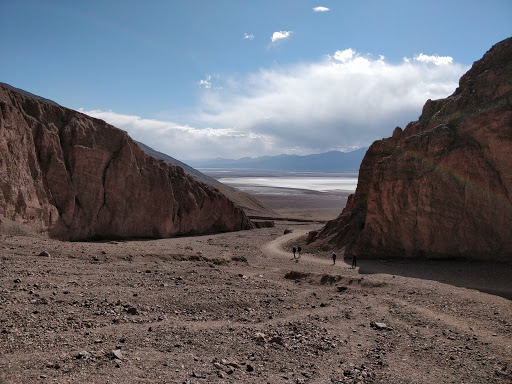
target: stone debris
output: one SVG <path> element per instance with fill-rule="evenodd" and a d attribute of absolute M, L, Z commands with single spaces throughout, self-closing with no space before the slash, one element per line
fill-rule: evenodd
<path fill-rule="evenodd" d="M 371 323 L 370 321 L 370 326 L 375 329 L 378 330 L 391 330 L 393 329 L 389 327 L 384 323 L 380 322 L 376 322 L 372 321 Z"/>
<path fill-rule="evenodd" d="M 120 349 L 116 349 L 111 351 L 112 358 L 118 359 L 119 360 L 123 360 L 123 355 Z"/>

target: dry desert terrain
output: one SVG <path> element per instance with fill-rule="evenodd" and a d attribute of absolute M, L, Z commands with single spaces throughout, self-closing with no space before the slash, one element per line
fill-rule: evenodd
<path fill-rule="evenodd" d="M 318 250 L 305 245 L 306 232 L 321 227 L 321 223 L 277 220 L 275 227 L 246 231 L 169 239 L 95 242 L 58 242 L 4 222 L 0 242 L 0 383 L 339 383 L 512 383 L 512 303 L 509 299 L 464 287 L 464 263 L 458 263 L 457 272 L 444 275 L 459 275 L 459 287 L 434 280 L 436 276 L 422 276 L 422 268 L 435 275 L 424 263 L 413 274 L 373 270 L 371 274 L 362 274 L 345 263 L 339 250 L 337 262 L 333 265 L 330 250 Z M 511 292 L 510 265 L 504 265 L 495 280 L 502 292 Z M 300 244 L 305 251 L 299 260 L 293 260 L 290 248 Z M 398 269 L 415 269 L 414 263 L 404 263 Z"/>

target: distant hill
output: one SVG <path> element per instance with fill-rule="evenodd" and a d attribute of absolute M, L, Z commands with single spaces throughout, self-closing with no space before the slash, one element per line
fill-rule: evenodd
<path fill-rule="evenodd" d="M 230 187 L 226 186 L 215 179 L 204 174 L 195 169 L 188 165 L 176 159 L 161 152 L 157 151 L 141 142 L 137 141 L 136 142 L 143 150 L 147 154 L 157 159 L 162 160 L 181 167 L 191 176 L 198 180 L 208 184 L 213 185 L 217 187 L 222 186 L 232 189 L 234 189 Z"/>
<path fill-rule="evenodd" d="M 301 156 L 297 155 L 290 155 L 266 156 L 254 158 L 226 159 L 220 158 L 198 161 L 190 161 L 189 164 L 196 168 L 236 168 L 293 171 L 308 171 L 331 172 L 357 172 L 364 156 L 368 148 L 365 147 L 351 152 L 330 151 L 324 153 Z"/>

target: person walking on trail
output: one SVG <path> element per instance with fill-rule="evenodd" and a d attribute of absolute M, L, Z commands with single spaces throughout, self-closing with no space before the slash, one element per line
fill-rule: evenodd
<path fill-rule="evenodd" d="M 357 258 L 355 254 L 352 254 L 352 269 L 354 269 L 358 266 L 356 265 L 357 263 Z"/>
<path fill-rule="evenodd" d="M 332 256 L 333 264 L 334 266 L 335 264 L 337 255 L 336 257 L 336 253 L 333 252 Z"/>
<path fill-rule="evenodd" d="M 296 247 L 293 247 L 292 250 L 294 260 L 296 257 Z"/>
<path fill-rule="evenodd" d="M 300 246 L 297 248 L 298 254 L 298 258 L 302 257 L 301 256 L 301 252 L 302 250 Z"/>

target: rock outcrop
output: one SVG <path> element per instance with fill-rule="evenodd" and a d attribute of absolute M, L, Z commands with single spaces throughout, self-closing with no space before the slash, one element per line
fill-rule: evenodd
<path fill-rule="evenodd" d="M 254 227 L 243 211 L 215 188 L 196 181 L 185 173 L 182 168 L 148 156 L 125 132 L 102 121 L 63 107 L 44 99 L 20 92 L 14 88 L 0 83 L 0 217 L 29 225 L 36 230 L 48 233 L 50 237 L 65 240 L 79 240 L 109 238 L 157 238 L 181 235 L 248 229 Z"/>
<path fill-rule="evenodd" d="M 163 153 L 159 152 L 140 142 L 136 142 L 144 151 L 147 154 L 157 159 L 163 160 L 172 164 L 182 167 L 185 172 L 186 173 L 195 179 L 209 185 L 218 190 L 241 208 L 250 219 L 265 217 L 276 217 L 280 215 L 270 208 L 266 206 L 251 195 L 234 188 L 221 183 L 215 179 L 204 174 L 186 164 Z M 256 225 L 255 221 L 252 223 Z"/>
<path fill-rule="evenodd" d="M 358 185 L 355 194 L 351 195 L 346 207 L 338 218 L 329 222 L 313 239 L 327 247 L 345 247 L 346 255 L 352 253 L 364 258 L 391 257 L 459 258 L 512 261 L 512 37 L 497 44 L 462 77 L 456 91 L 446 99 L 428 100 L 418 121 L 409 123 L 405 129 L 396 128 L 390 138 L 374 142 L 368 150 L 360 168 Z"/>

